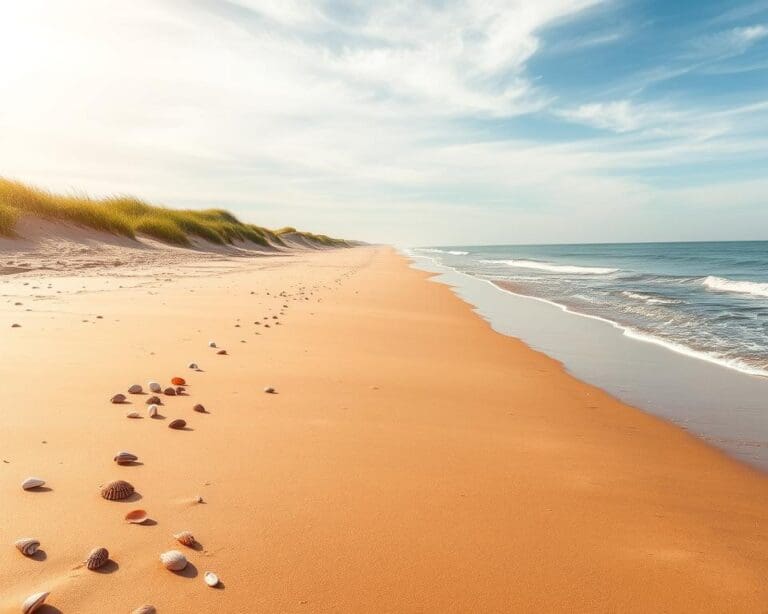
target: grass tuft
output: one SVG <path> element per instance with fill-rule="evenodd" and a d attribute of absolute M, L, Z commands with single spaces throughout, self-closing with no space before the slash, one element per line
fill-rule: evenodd
<path fill-rule="evenodd" d="M 60 195 L 26 185 L 21 182 L 0 178 L 0 236 L 14 236 L 14 227 L 21 216 L 32 216 L 72 223 L 115 234 L 135 238 L 137 234 L 143 234 L 170 244 L 189 246 L 191 236 L 219 245 L 240 242 L 250 242 L 267 247 L 271 245 L 281 246 L 286 244 L 280 238 L 281 234 L 296 233 L 296 229 L 288 227 L 275 231 L 242 222 L 234 215 L 226 210 L 215 208 L 203 210 L 180 210 L 152 205 L 130 196 L 117 196 L 100 199 L 93 199 L 86 195 Z M 338 247 L 349 246 L 347 242 L 309 233 L 297 233 L 318 246 Z"/>

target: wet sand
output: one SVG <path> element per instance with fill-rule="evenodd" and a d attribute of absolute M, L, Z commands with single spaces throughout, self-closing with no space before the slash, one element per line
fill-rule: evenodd
<path fill-rule="evenodd" d="M 44 272 L 4 275 L 0 287 L 0 489 L 3 512 L 0 516 L 0 612 L 18 612 L 24 596 L 50 589 L 47 612 L 126 612 L 150 602 L 161 612 L 590 612 L 763 612 L 768 602 L 768 482 L 763 474 L 737 462 L 668 423 L 631 408 L 566 374 L 557 362 L 495 332 L 445 286 L 434 283 L 387 247 L 355 249 L 179 266 L 162 274 L 132 269 L 126 278 L 107 272 L 46 278 Z M 188 379 L 187 396 L 164 398 L 160 419 L 126 419 L 126 410 L 146 411 L 142 396 L 129 395 L 129 405 L 110 405 L 109 397 L 134 383 L 167 382 L 175 375 Z M 128 479 L 138 490 L 132 502 L 111 502 L 99 497 L 99 485 L 114 479 Z M 185 551 L 191 565 L 177 575 L 163 568 L 157 557 L 169 548 Z M 96 545 L 109 548 L 112 562 L 101 571 L 87 571 L 81 562 Z M 38 537 L 44 554 L 29 560 L 12 547 L 14 539 Z M 150 512 L 150 525 L 126 525 L 122 515 L 138 506 Z M 28 476 L 44 477 L 48 490 L 25 493 L 19 485 Z M 141 464 L 117 467 L 111 459 L 120 449 L 136 453 Z M 201 544 L 193 550 L 176 543 L 171 534 L 189 529 Z M 201 579 L 208 569 L 220 575 L 222 586 L 211 590 Z M 169 420 L 187 419 L 188 430 L 170 431 Z M 224 357 L 207 346 L 209 339 L 228 352 Z M 193 413 L 193 404 L 203 403 L 210 413 Z M 186 369 L 193 360 L 203 371 Z"/>

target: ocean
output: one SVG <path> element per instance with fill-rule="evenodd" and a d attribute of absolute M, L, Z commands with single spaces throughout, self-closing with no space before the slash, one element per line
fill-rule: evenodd
<path fill-rule="evenodd" d="M 550 245 L 446 246 L 415 248 L 412 253 L 430 258 L 439 264 L 469 275 L 487 280 L 508 291 L 548 301 L 574 313 L 604 320 L 621 329 L 626 336 L 662 346 L 669 350 L 755 376 L 768 377 L 768 241 L 750 242 L 716 242 Z"/>

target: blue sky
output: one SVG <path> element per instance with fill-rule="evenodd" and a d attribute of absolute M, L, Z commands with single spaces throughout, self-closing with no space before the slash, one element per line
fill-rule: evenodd
<path fill-rule="evenodd" d="M 135 0 L 129 4 L 106 0 L 34 0 L 0 7 L 0 173 L 60 190 L 134 194 L 174 206 L 225 206 L 250 221 L 276 227 L 288 224 L 329 234 L 402 244 L 749 239 L 768 237 L 768 0 L 678 2 L 633 0 L 563 0 L 384 2 L 269 0 Z"/>

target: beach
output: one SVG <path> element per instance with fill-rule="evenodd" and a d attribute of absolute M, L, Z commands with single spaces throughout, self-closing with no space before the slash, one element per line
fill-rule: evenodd
<path fill-rule="evenodd" d="M 0 612 L 18 612 L 25 597 L 38 591 L 51 591 L 43 612 L 129 612 L 147 602 L 166 612 L 765 612 L 768 601 L 768 482 L 763 473 L 733 459 L 672 424 L 628 406 L 568 374 L 558 362 L 494 330 L 455 295 L 390 247 L 369 246 L 253 257 L 179 258 L 163 268 L 161 259 L 125 267 L 90 265 L 74 270 L 25 269 L 0 276 L 0 434 L 0 488 L 4 510 L 0 518 Z M 156 381 L 167 387 L 174 376 L 186 379 L 184 395 L 163 398 L 158 417 L 147 417 L 144 395 L 128 395 L 128 386 Z M 101 498 L 100 486 L 118 478 L 132 483 L 137 493 L 125 502 Z M 164 569 L 158 557 L 168 550 L 182 550 L 190 564 L 178 574 Z M 86 570 L 82 561 L 95 546 L 108 548 L 111 562 L 101 570 Z M 40 540 L 42 554 L 25 558 L 12 544 L 24 536 Z M 140 526 L 124 522 L 125 513 L 145 508 L 151 521 Z M 122 449 L 138 455 L 138 463 L 119 467 L 112 459 Z M 45 488 L 26 492 L 19 485 L 30 475 L 45 479 Z M 199 543 L 190 549 L 173 539 L 181 531 L 190 531 Z M 202 581 L 205 571 L 215 571 L 222 583 L 211 589 Z M 186 431 L 166 428 L 176 417 L 187 421 Z M 127 404 L 109 403 L 116 393 L 127 393 Z"/>

